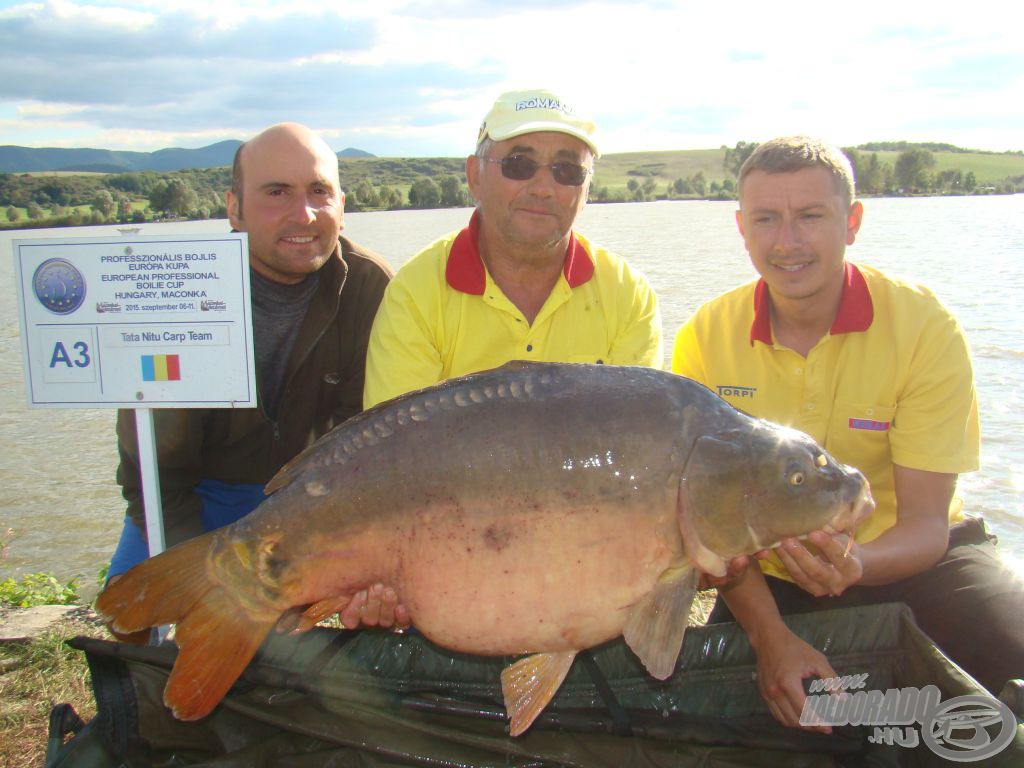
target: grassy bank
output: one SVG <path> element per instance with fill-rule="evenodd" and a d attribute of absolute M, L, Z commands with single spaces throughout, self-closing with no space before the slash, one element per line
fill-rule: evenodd
<path fill-rule="evenodd" d="M 50 710 L 55 704 L 70 703 L 84 721 L 96 714 L 87 665 L 83 654 L 66 646 L 65 641 L 77 635 L 110 637 L 89 609 L 81 608 L 38 639 L 25 643 L 8 643 L 0 645 L 0 768 L 20 768 L 43 765 L 46 751 Z"/>

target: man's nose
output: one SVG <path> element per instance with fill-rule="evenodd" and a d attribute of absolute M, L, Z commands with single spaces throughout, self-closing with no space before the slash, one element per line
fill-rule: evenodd
<path fill-rule="evenodd" d="M 309 224 L 316 220 L 316 205 L 309 195 L 296 195 L 292 205 L 289 211 L 289 219 L 293 221 Z"/>
<path fill-rule="evenodd" d="M 553 169 L 548 165 L 540 165 L 535 173 L 529 182 L 529 189 L 532 194 L 541 197 L 549 197 L 554 194 L 557 183 L 554 178 L 553 173 Z"/>
<path fill-rule="evenodd" d="M 785 216 L 777 228 L 774 247 L 779 252 L 784 253 L 788 253 L 795 249 L 799 244 L 800 240 L 795 221 Z"/>

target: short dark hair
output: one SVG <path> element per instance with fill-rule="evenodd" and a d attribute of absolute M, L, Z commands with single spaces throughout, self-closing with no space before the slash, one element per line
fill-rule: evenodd
<path fill-rule="evenodd" d="M 822 167 L 831 173 L 839 191 L 843 196 L 847 205 L 851 204 L 855 196 L 855 186 L 854 173 L 850 161 L 841 150 L 820 140 L 803 136 L 787 136 L 773 139 L 757 146 L 742 165 L 739 172 L 738 191 L 742 190 L 744 180 L 751 172 L 759 170 L 769 174 L 795 172 L 805 168 Z"/>

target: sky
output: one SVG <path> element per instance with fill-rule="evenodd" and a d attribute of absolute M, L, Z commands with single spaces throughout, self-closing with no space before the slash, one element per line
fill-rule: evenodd
<path fill-rule="evenodd" d="M 863 0 L 859 3 L 635 0 L 331 0 L 327 2 L 207 0 L 50 0 L 24 3 L 0 0 L 0 144 L 148 151 L 169 147 L 202 147 L 224 139 L 246 139 L 280 120 L 303 122 L 318 131 L 336 151 L 352 147 L 380 156 L 464 156 L 472 151 L 482 117 L 502 91 L 526 88 L 550 88 L 598 123 L 601 153 L 712 148 L 796 133 L 810 134 L 847 147 L 871 141 L 934 141 L 990 151 L 1024 150 L 1024 48 L 1020 41 L 1022 12 L 1003 0 L 946 3 L 893 0 Z"/>

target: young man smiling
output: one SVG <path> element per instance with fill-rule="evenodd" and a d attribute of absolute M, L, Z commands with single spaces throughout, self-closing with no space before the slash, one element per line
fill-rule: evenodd
<path fill-rule="evenodd" d="M 476 152 L 466 160 L 466 177 L 477 207 L 467 227 L 432 244 L 401 268 L 388 289 L 375 322 L 369 346 L 364 402 L 367 407 L 398 395 L 460 375 L 493 368 L 511 360 L 557 361 L 662 366 L 661 322 L 656 297 L 645 278 L 623 260 L 572 230 L 586 201 L 597 151 L 593 123 L 577 114 L 561 97 L 548 91 L 518 91 L 500 95 L 481 125 Z"/>
<path fill-rule="evenodd" d="M 968 344 L 956 320 L 926 288 L 900 282 L 871 267 L 846 261 L 845 248 L 853 244 L 863 221 L 863 205 L 854 199 L 854 179 L 849 162 L 839 150 L 807 137 L 787 137 L 761 144 L 741 167 L 736 222 L 759 278 L 706 303 L 682 326 L 675 341 L 672 370 L 703 382 L 748 413 L 797 428 L 811 435 L 841 461 L 860 468 L 870 482 L 877 509 L 849 543 L 844 535 L 810 534 L 813 552 L 795 540 L 784 540 L 758 568 L 748 568 L 719 594 L 749 637 L 758 657 L 758 686 L 777 720 L 796 727 L 804 701 L 802 678 L 836 676 L 824 656 L 788 631 L 779 614 L 897 601 L 909 604 L 919 625 L 953 659 L 993 692 L 1024 673 L 1024 592 L 1019 581 L 1001 565 L 981 518 L 965 518 L 955 493 L 957 474 L 977 469 L 979 449 L 978 413 Z M 710 620 L 726 620 L 732 616 L 720 600 Z"/>
<path fill-rule="evenodd" d="M 392 271 L 382 259 L 342 236 L 344 195 L 340 187 L 337 158 L 324 141 L 303 125 L 287 123 L 270 127 L 240 147 L 234 161 L 232 187 L 225 198 L 233 228 L 248 233 L 258 400 L 257 409 L 161 409 L 154 413 L 162 501 L 168 546 L 230 523 L 251 511 L 263 498 L 262 488 L 281 466 L 324 433 L 361 410 L 365 352 L 372 322 Z M 121 539 L 113 558 L 109 574 L 114 577 L 149 555 L 145 540 L 134 411 L 124 410 L 118 413 L 117 432 L 121 462 L 116 474 L 129 508 Z"/>

